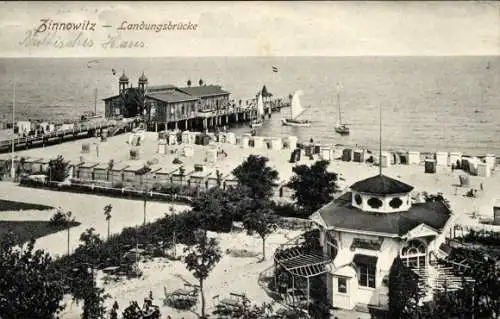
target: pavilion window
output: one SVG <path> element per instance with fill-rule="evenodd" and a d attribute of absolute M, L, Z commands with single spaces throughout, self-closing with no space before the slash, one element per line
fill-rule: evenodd
<path fill-rule="evenodd" d="M 421 268 L 425 268 L 426 264 L 426 247 L 424 243 L 418 240 L 412 240 L 408 242 L 403 247 L 401 251 L 401 259 L 406 266 L 414 269 Z"/>
<path fill-rule="evenodd" d="M 342 277 L 339 277 L 338 280 L 338 293 L 343 293 L 343 294 L 347 293 L 347 279 Z"/>
<path fill-rule="evenodd" d="M 358 267 L 359 276 L 358 277 L 358 284 L 363 287 L 375 288 L 376 269 L 375 265 L 371 264 L 359 264 Z"/>

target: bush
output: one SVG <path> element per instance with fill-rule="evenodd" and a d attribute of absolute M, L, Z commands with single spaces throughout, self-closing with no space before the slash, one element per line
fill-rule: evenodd
<path fill-rule="evenodd" d="M 304 218 L 308 218 L 310 214 L 301 209 L 294 204 L 290 203 L 274 203 L 273 207 L 272 208 L 275 214 L 282 217 L 287 217 Z"/>
<path fill-rule="evenodd" d="M 115 188 L 117 188 L 122 189 L 124 185 L 123 184 L 122 182 L 116 182 L 114 183 L 113 183 L 112 187 Z"/>
<path fill-rule="evenodd" d="M 62 210 L 58 209 L 56 213 L 52 216 L 49 222 L 50 225 L 54 227 L 67 226 L 69 222 L 71 222 L 68 215 L 63 212 Z"/>

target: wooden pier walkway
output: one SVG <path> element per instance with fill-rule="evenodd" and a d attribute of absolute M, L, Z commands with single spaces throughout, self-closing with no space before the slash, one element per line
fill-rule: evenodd
<path fill-rule="evenodd" d="M 10 152 L 12 148 L 12 143 L 14 143 L 15 150 L 20 150 L 38 147 L 42 147 L 46 145 L 60 143 L 64 141 L 90 137 L 94 136 L 97 130 L 108 129 L 121 125 L 122 123 L 112 120 L 102 120 L 98 122 L 74 122 L 72 128 L 61 129 L 48 133 L 42 134 L 35 136 L 17 137 L 13 139 L 6 139 L 0 140 L 0 153 Z"/>

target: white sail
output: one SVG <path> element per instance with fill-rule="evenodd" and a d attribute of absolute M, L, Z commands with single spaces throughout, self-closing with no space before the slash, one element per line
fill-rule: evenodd
<path fill-rule="evenodd" d="M 300 102 L 300 97 L 303 93 L 301 90 L 294 92 L 291 103 L 291 119 L 295 120 L 304 110 Z"/>
<path fill-rule="evenodd" d="M 257 101 L 257 110 L 259 118 L 264 115 L 264 107 L 263 103 L 262 94 L 259 94 Z"/>

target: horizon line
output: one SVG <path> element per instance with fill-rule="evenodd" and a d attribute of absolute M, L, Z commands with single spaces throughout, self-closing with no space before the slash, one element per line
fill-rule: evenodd
<path fill-rule="evenodd" d="M 164 56 L 89 56 L 62 56 L 58 57 L 50 56 L 1 56 L 0 59 L 90 59 L 137 59 L 168 58 L 361 58 L 365 57 L 370 58 L 393 58 L 397 57 L 414 58 L 452 57 L 496 57 L 500 58 L 500 53 L 498 54 L 479 54 L 447 55 L 329 55 L 275 55 L 271 56 L 257 55 L 235 55 L 231 56 L 217 55 L 191 56 L 193 55 L 184 56 L 180 55 Z"/>

